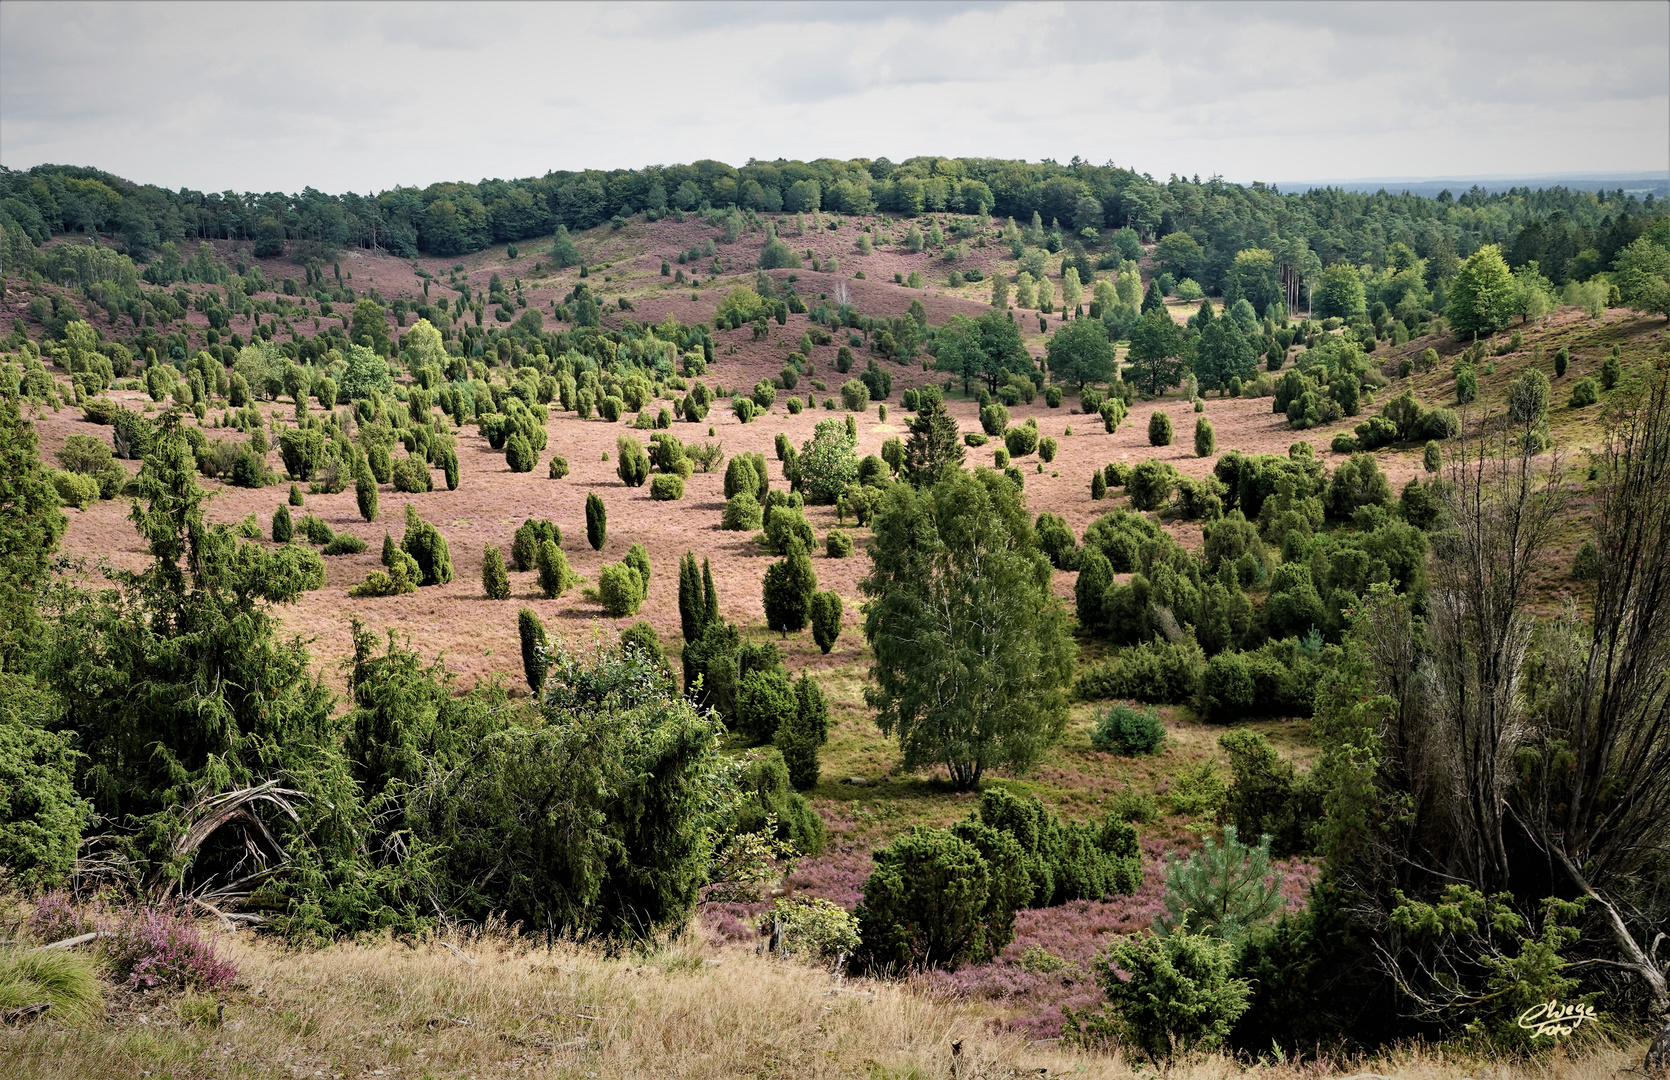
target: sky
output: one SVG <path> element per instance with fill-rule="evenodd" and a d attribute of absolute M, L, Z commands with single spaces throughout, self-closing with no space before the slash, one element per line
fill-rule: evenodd
<path fill-rule="evenodd" d="M 534 176 L 558 169 L 639 167 L 714 158 L 724 161 L 938 155 L 1111 162 L 1155 175 L 1218 175 L 1235 182 L 1364 177 L 1473 177 L 1645 171 L 1670 169 L 1670 3 L 1631 3 L 786 3 L 484 4 L 42 3 L 0 2 L 0 164 L 19 170 L 43 163 L 95 166 L 135 181 L 200 190 L 366 192 L 439 181 Z"/>

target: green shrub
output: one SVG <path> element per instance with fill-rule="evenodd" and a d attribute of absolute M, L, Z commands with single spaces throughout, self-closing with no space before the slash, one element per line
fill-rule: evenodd
<path fill-rule="evenodd" d="M 783 717 L 773 736 L 774 743 L 782 757 L 792 786 L 798 790 L 807 790 L 816 786 L 820 773 L 818 749 L 827 739 L 829 720 L 827 702 L 818 684 L 807 675 L 803 674 L 794 685 L 795 709 L 791 715 Z"/>
<path fill-rule="evenodd" d="M 550 461 L 548 474 L 550 479 L 563 479 L 570 473 L 569 464 L 564 456 L 553 456 Z"/>
<path fill-rule="evenodd" d="M 1061 406 L 1063 398 L 1063 394 L 1060 385 L 1052 385 L 1045 388 L 1044 393 L 1045 402 L 1048 407 L 1053 409 Z"/>
<path fill-rule="evenodd" d="M 917 827 L 874 854 L 877 866 L 865 883 L 857 914 L 860 942 L 853 959 L 856 970 L 895 973 L 937 968 L 954 969 L 966 962 L 980 962 L 994 955 L 1013 939 L 1013 914 L 1027 885 L 1021 855 L 1014 840 L 990 830 L 1002 861 L 995 868 L 973 843 L 949 830 Z"/>
<path fill-rule="evenodd" d="M 1428 474 L 1436 473 L 1441 469 L 1443 457 L 1441 445 L 1436 441 L 1428 440 L 1423 449 L 1423 468 Z"/>
<path fill-rule="evenodd" d="M 1173 465 L 1150 458 L 1130 470 L 1126 483 L 1133 508 L 1140 511 L 1159 510 L 1169 502 L 1179 480 L 1179 474 Z"/>
<path fill-rule="evenodd" d="M 561 596 L 563 592 L 577 582 L 577 576 L 571 572 L 564 552 L 554 541 L 547 539 L 539 543 L 535 563 L 538 585 L 546 599 L 553 599 Z"/>
<path fill-rule="evenodd" d="M 376 519 L 378 511 L 379 493 L 376 481 L 366 461 L 362 459 L 356 462 L 355 471 L 355 484 L 356 504 L 362 518 L 368 522 Z"/>
<path fill-rule="evenodd" d="M 684 493 L 684 478 L 676 473 L 656 473 L 650 482 L 650 496 L 652 500 L 661 501 L 677 501 L 681 499 Z"/>
<path fill-rule="evenodd" d="M 312 514 L 307 514 L 300 521 L 299 530 L 305 539 L 310 543 L 320 545 L 328 544 L 334 537 L 334 532 L 326 522 Z"/>
<path fill-rule="evenodd" d="M 645 584 L 635 568 L 622 563 L 603 566 L 600 570 L 596 595 L 606 613 L 612 617 L 622 617 L 636 614 L 645 596 Z"/>
<path fill-rule="evenodd" d="M 294 529 L 293 522 L 287 505 L 281 504 L 273 515 L 271 529 L 271 537 L 273 542 L 281 544 L 289 543 L 293 539 Z"/>
<path fill-rule="evenodd" d="M 631 436 L 623 435 L 617 438 L 617 460 L 616 469 L 617 475 L 627 487 L 641 487 L 650 475 L 650 462 L 641 443 Z"/>
<path fill-rule="evenodd" d="M 366 550 L 367 545 L 364 540 L 354 535 L 346 533 L 336 533 L 323 545 L 322 554 L 329 556 L 361 554 Z"/>
<path fill-rule="evenodd" d="M 773 748 L 768 748 L 748 758 L 741 785 L 748 794 L 739 810 L 734 831 L 743 834 L 763 832 L 772 817 L 776 820 L 775 838 L 792 842 L 802 855 L 815 855 L 821 852 L 827 838 L 826 827 L 821 818 L 799 793 L 793 791 L 786 766 L 780 753 Z"/>
<path fill-rule="evenodd" d="M 770 929 L 777 938 L 780 954 L 788 956 L 805 956 L 824 961 L 839 961 L 855 949 L 860 941 L 856 917 L 831 901 L 819 898 L 810 899 L 802 896 L 776 898 L 771 908 L 761 919 L 761 930 Z"/>
<path fill-rule="evenodd" d="M 1233 977 L 1237 950 L 1233 944 L 1203 935 L 1181 933 L 1162 936 L 1133 936 L 1122 938 L 1099 957 L 1092 970 L 1108 1001 L 1101 1009 L 1070 1012 L 1067 1021 L 1072 1040 L 1089 1046 L 1115 1042 L 1144 1054 L 1155 1063 L 1169 1062 L 1174 1056 L 1213 1052 L 1225 1042 L 1236 1020 L 1246 1011 L 1250 994 L 1248 982 Z"/>
<path fill-rule="evenodd" d="M 721 528 L 730 531 L 749 531 L 760 527 L 763 520 L 763 509 L 752 494 L 746 491 L 741 491 L 727 500 L 721 522 Z"/>
<path fill-rule="evenodd" d="M 510 568 L 518 572 L 525 572 L 535 568 L 540 545 L 546 541 L 561 546 L 561 533 L 559 528 L 548 520 L 525 519 L 515 532 L 511 548 Z"/>
<path fill-rule="evenodd" d="M 833 591 L 820 591 L 813 596 L 810 614 L 814 640 L 824 654 L 830 652 L 840 633 L 843 608 L 841 597 Z"/>
<path fill-rule="evenodd" d="M 91 804 L 78 797 L 73 782 L 77 756 L 70 735 L 46 731 L 35 720 L 49 716 L 52 707 L 47 697 L 29 692 L 14 680 L 7 680 L 4 701 L 0 703 L 0 866 L 6 866 L 15 886 L 33 890 L 55 886 L 73 869 L 82 833 L 89 819 Z"/>
<path fill-rule="evenodd" d="M 1010 455 L 1017 457 L 1030 455 L 1037 450 L 1039 437 L 1036 427 L 1021 425 L 1007 429 L 1004 433 L 1004 444 Z"/>
<path fill-rule="evenodd" d="M 431 524 L 421 518 L 413 505 L 408 503 L 405 508 L 405 530 L 400 548 L 416 562 L 421 577 L 418 583 L 425 586 L 449 583 L 454 577 L 448 544 L 443 535 Z"/>
<path fill-rule="evenodd" d="M 1020 849 L 1028 883 L 1018 904 L 1039 908 L 1085 899 L 1100 901 L 1115 893 L 1132 894 L 1140 887 L 1142 877 L 1140 852 L 1136 831 L 1123 819 L 1110 815 L 1099 822 L 1074 822 L 1061 820 L 1035 796 L 1023 799 L 997 787 L 983 791 L 977 815 L 980 824 L 1014 838 Z"/>
<path fill-rule="evenodd" d="M 99 500 L 100 488 L 98 480 L 93 477 L 64 470 L 51 470 L 50 479 L 62 504 L 83 510 Z"/>
<path fill-rule="evenodd" d="M 736 729 L 754 745 L 771 742 L 782 724 L 795 715 L 798 705 L 793 686 L 784 672 L 774 671 L 751 671 L 742 678 L 737 694 L 736 717 Z"/>
<path fill-rule="evenodd" d="M 1591 541 L 1586 541 L 1579 549 L 1574 559 L 1571 575 L 1576 580 L 1590 581 L 1598 579 L 1602 568 L 1600 556 L 1596 545 Z"/>
<path fill-rule="evenodd" d="M 1601 370 L 1601 384 L 1604 390 L 1611 390 L 1616 387 L 1621 376 L 1618 348 L 1614 345 L 1614 350 L 1603 363 Z"/>
<path fill-rule="evenodd" d="M 428 463 L 421 458 L 414 455 L 409 455 L 393 463 L 391 471 L 391 482 L 395 491 L 405 493 L 421 493 L 433 490 L 432 477 Z"/>
<path fill-rule="evenodd" d="M 843 423 L 833 420 L 817 422 L 812 438 L 804 443 L 795 461 L 795 470 L 799 488 L 808 502 L 820 505 L 833 504 L 860 475 L 854 440 Z M 877 459 L 876 466 L 886 467 Z"/>
<path fill-rule="evenodd" d="M 1076 694 L 1085 699 L 1125 698 L 1156 704 L 1179 704 L 1189 701 L 1195 693 L 1205 660 L 1200 647 L 1191 642 L 1171 643 L 1148 641 L 1119 651 L 1113 658 L 1091 667 L 1079 676 L 1075 685 Z"/>
<path fill-rule="evenodd" d="M 523 607 L 518 611 L 518 634 L 525 679 L 534 696 L 538 697 L 548 670 L 548 661 L 542 650 L 548 645 L 546 631 L 543 623 L 533 610 Z"/>
<path fill-rule="evenodd" d="M 803 630 L 810 620 L 813 598 L 816 592 L 817 580 L 811 562 L 808 548 L 796 534 L 785 541 L 783 558 L 767 568 L 762 584 L 763 602 L 768 627 L 785 635 Z"/>
<path fill-rule="evenodd" d="M 484 594 L 487 598 L 497 600 L 507 599 L 510 595 L 508 575 L 502 553 L 497 545 L 488 544 L 485 550 L 483 559 L 482 576 Z"/>
<path fill-rule="evenodd" d="M 772 553 L 780 556 L 788 553 L 791 540 L 798 539 L 808 552 L 815 548 L 815 533 L 800 508 L 785 505 L 774 508 L 764 522 L 764 544 Z"/>
<path fill-rule="evenodd" d="M 1093 748 L 1129 757 L 1157 753 L 1162 749 L 1166 738 L 1166 731 L 1156 711 L 1152 708 L 1141 710 L 1122 705 L 1116 705 L 1097 711 L 1090 739 Z"/>
<path fill-rule="evenodd" d="M 1078 552 L 1076 540 L 1071 529 L 1059 514 L 1043 513 L 1038 516 L 1034 531 L 1038 546 L 1057 570 L 1075 570 L 1078 564 Z"/>
<path fill-rule="evenodd" d="M 854 543 L 850 535 L 841 529 L 831 529 L 826 536 L 826 553 L 829 558 L 841 559 L 851 557 L 854 550 Z"/>
<path fill-rule="evenodd" d="M 870 387 L 860 379 L 849 379 L 840 386 L 840 396 L 842 407 L 851 412 L 863 412 L 867 410 L 870 399 Z"/>
<path fill-rule="evenodd" d="M 1125 790 L 1109 801 L 1109 815 L 1118 820 L 1139 824 L 1151 822 L 1157 818 L 1159 811 L 1154 797 L 1150 793 Z"/>
<path fill-rule="evenodd" d="M 588 493 L 585 511 L 588 541 L 593 550 L 601 550 L 606 540 L 607 523 L 605 506 L 601 497 L 594 493 Z"/>
<path fill-rule="evenodd" d="M 1216 450 L 1215 432 L 1209 419 L 1201 415 L 1197 420 L 1195 427 L 1194 442 L 1194 448 L 1197 457 L 1204 457 L 1212 455 Z"/>
<path fill-rule="evenodd" d="M 1171 789 L 1167 797 L 1173 812 L 1194 817 L 1215 817 L 1226 801 L 1228 792 L 1227 787 L 1215 764 L 1209 760 L 1190 766 L 1185 766 L 1173 779 Z"/>
<path fill-rule="evenodd" d="M 1303 853 L 1309 846 L 1306 837 L 1307 827 L 1318 814 L 1315 794 L 1308 782 L 1297 777 L 1292 763 L 1283 758 L 1265 736 L 1243 729 L 1225 733 L 1218 742 L 1229 756 L 1232 778 L 1225 808 L 1225 818 L 1245 835 L 1262 836 L 1269 840 L 1276 855 L 1281 856 Z"/>
<path fill-rule="evenodd" d="M 1091 489 L 1091 499 L 1098 501 L 1105 499 L 1107 492 L 1107 486 L 1103 470 L 1097 470 L 1092 474 Z"/>
<path fill-rule="evenodd" d="M 988 437 L 1000 437 L 1008 426 L 1009 416 L 1007 408 L 999 403 L 994 402 L 985 405 L 980 409 L 979 418 L 982 430 Z"/>
<path fill-rule="evenodd" d="M 514 473 L 528 473 L 537 465 L 538 455 L 528 439 L 519 431 L 510 436 L 505 446 L 505 458 L 510 471 Z"/>
<path fill-rule="evenodd" d="M 1168 414 L 1157 408 L 1151 415 L 1148 426 L 1148 440 L 1151 446 L 1165 446 L 1171 444 L 1173 436 L 1172 424 Z"/>
<path fill-rule="evenodd" d="M 1586 407 L 1597 403 L 1599 399 L 1599 385 L 1593 376 L 1585 376 L 1574 384 L 1569 400 L 1569 405 L 1574 408 Z"/>

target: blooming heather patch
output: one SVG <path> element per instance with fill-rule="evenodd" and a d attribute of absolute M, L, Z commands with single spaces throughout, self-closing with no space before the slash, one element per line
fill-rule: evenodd
<path fill-rule="evenodd" d="M 86 932 L 87 923 L 82 914 L 71 902 L 69 895 L 61 890 L 52 890 L 41 894 L 37 897 L 24 924 L 32 935 L 47 943 L 58 941 Z"/>
<path fill-rule="evenodd" d="M 138 989 L 164 986 L 211 990 L 227 987 L 237 978 L 237 968 L 230 962 L 216 958 L 216 938 L 204 936 L 192 921 L 177 913 L 151 907 L 130 911 L 100 927 L 110 935 L 101 940 L 104 954 L 116 979 Z"/>

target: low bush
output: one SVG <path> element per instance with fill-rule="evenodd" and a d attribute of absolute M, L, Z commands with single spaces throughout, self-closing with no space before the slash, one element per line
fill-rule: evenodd
<path fill-rule="evenodd" d="M 322 553 L 327 556 L 360 554 L 366 550 L 367 545 L 364 540 L 352 534 L 344 533 L 337 533 L 322 547 Z"/>
<path fill-rule="evenodd" d="M 1178 704 L 1187 702 L 1194 696 L 1206 658 L 1199 646 L 1191 642 L 1173 643 L 1149 641 L 1119 651 L 1113 658 L 1093 666 L 1080 675 L 1075 684 L 1076 694 L 1087 700 L 1122 698 L 1157 704 Z"/>
<path fill-rule="evenodd" d="M 681 499 L 684 493 L 684 478 L 676 473 L 657 473 L 652 479 L 650 485 L 650 496 L 652 500 L 661 501 L 677 501 Z"/>
<path fill-rule="evenodd" d="M 741 491 L 727 499 L 721 522 L 721 528 L 730 531 L 750 531 L 761 527 L 763 520 L 763 510 L 757 499 L 749 491 Z"/>
<path fill-rule="evenodd" d="M 596 597 L 608 615 L 619 618 L 636 614 L 645 596 L 645 584 L 637 570 L 624 563 L 603 566 L 599 573 Z"/>
<path fill-rule="evenodd" d="M 1205 935 L 1180 933 L 1163 936 L 1133 936 L 1121 938 L 1098 958 L 1092 970 L 1108 1001 L 1101 1009 L 1070 1011 L 1066 1023 L 1071 1041 L 1086 1045 L 1115 1044 L 1145 1054 L 1156 1066 L 1177 1056 L 1211 1052 L 1223 1045 L 1236 1021 L 1246 1011 L 1251 993 L 1249 983 L 1233 976 L 1237 951 L 1234 944 Z"/>
<path fill-rule="evenodd" d="M 1116 705 L 1098 711 L 1089 741 L 1095 749 L 1113 752 L 1122 756 L 1134 756 L 1158 753 L 1163 747 L 1166 737 L 1164 725 L 1154 709 L 1139 710 L 1123 705 Z"/>
<path fill-rule="evenodd" d="M 550 479 L 563 479 L 569 474 L 569 464 L 564 456 L 553 456 L 550 461 L 548 475 Z"/>

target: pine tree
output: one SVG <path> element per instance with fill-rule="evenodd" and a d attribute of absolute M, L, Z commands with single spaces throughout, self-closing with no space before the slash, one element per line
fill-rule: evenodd
<path fill-rule="evenodd" d="M 1239 842 L 1234 825 L 1225 825 L 1221 845 L 1208 836 L 1200 853 L 1187 860 L 1167 863 L 1164 912 L 1156 917 L 1155 930 L 1163 936 L 1181 931 L 1206 934 L 1236 943 L 1254 926 L 1277 915 L 1282 907 L 1281 874 L 1270 866 L 1270 836 L 1264 835 L 1256 846 Z"/>
<path fill-rule="evenodd" d="M 601 550 L 606 540 L 606 510 L 602 499 L 595 493 L 588 493 L 585 510 L 588 542 L 594 550 Z"/>
<path fill-rule="evenodd" d="M 518 613 L 518 628 L 525 678 L 534 696 L 538 696 L 546 675 L 546 662 L 540 651 L 547 643 L 545 628 L 537 614 L 529 608 L 521 608 Z"/>
<path fill-rule="evenodd" d="M 502 553 L 496 545 L 489 545 L 484 553 L 482 576 L 484 593 L 489 599 L 500 600 L 509 598 L 509 582 Z"/>
<path fill-rule="evenodd" d="M 287 505 L 281 503 L 272 518 L 271 535 L 273 542 L 281 544 L 286 544 L 290 542 L 293 536 L 293 522 Z"/>

